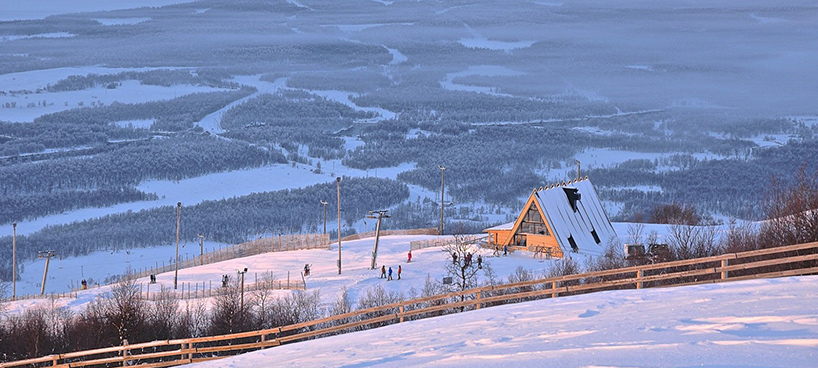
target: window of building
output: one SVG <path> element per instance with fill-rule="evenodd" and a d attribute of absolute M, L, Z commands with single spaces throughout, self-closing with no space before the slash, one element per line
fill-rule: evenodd
<path fill-rule="evenodd" d="M 528 210 L 526 212 L 521 223 L 518 233 L 547 235 L 551 235 L 550 234 L 547 227 L 540 213 L 535 204 L 532 203 Z"/>
<path fill-rule="evenodd" d="M 591 235 L 593 236 L 594 241 L 598 244 L 602 243 L 600 238 L 595 230 L 596 229 L 592 229 L 591 231 Z"/>
<path fill-rule="evenodd" d="M 574 236 L 569 236 L 568 239 L 568 241 L 574 253 L 577 253 L 579 249 L 573 237 Z"/>

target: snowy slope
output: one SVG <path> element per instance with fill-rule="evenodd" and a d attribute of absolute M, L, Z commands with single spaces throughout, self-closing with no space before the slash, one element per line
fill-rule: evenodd
<path fill-rule="evenodd" d="M 371 367 L 631 367 L 818 367 L 818 276 L 810 276 L 662 289 L 614 291 L 510 305 L 389 326 L 382 328 L 288 345 L 220 360 L 192 365 L 196 367 Z"/>
<path fill-rule="evenodd" d="M 377 263 L 392 268 L 395 273 L 400 264 L 404 273 L 400 282 L 387 282 L 379 278 L 379 270 L 369 270 L 374 237 L 342 243 L 342 274 L 338 276 L 336 263 L 338 256 L 337 243 L 333 243 L 330 250 L 304 250 L 270 253 L 220 262 L 197 267 L 179 270 L 178 283 L 187 284 L 218 288 L 223 274 L 235 276 L 237 270 L 247 267 L 246 282 L 251 283 L 270 271 L 277 280 L 286 280 L 288 271 L 292 280 L 300 279 L 300 272 L 307 263 L 311 264 L 312 274 L 306 280 L 308 291 L 319 290 L 322 304 L 329 305 L 336 301 L 346 287 L 354 306 L 358 295 L 379 284 L 390 292 L 401 293 L 407 298 L 423 289 L 427 274 L 439 282 L 445 274 L 445 263 L 451 260 L 440 247 L 413 251 L 413 262 L 406 264 L 410 241 L 437 238 L 437 236 L 389 236 L 380 238 Z M 530 252 L 515 252 L 506 257 L 492 257 L 489 251 L 481 250 L 485 264 L 490 264 L 498 278 L 503 281 L 520 265 L 537 276 L 542 276 L 549 268 L 553 261 L 535 260 Z M 84 258 L 84 277 L 101 278 L 100 272 L 106 272 L 124 265 L 120 262 L 125 256 L 122 252 L 112 255 L 103 252 L 94 254 L 94 258 Z M 48 283 L 65 292 L 71 281 L 65 278 L 72 277 L 75 285 L 79 283 L 78 266 L 74 261 L 65 260 L 65 274 L 57 266 L 57 261 L 52 261 Z M 67 298 L 57 300 L 55 305 L 79 312 L 95 297 L 110 291 L 111 286 L 101 286 L 79 293 L 79 299 Z M 29 281 L 18 283 L 18 295 L 39 293 L 35 280 L 38 272 L 41 278 L 45 261 L 40 260 L 37 267 L 31 266 Z M 27 308 L 50 305 L 50 299 L 37 299 L 4 303 L 7 313 L 14 314 L 20 313 Z M 166 263 L 173 253 L 155 256 L 156 249 L 144 249 L 130 254 L 131 264 L 135 264 L 142 255 L 152 264 L 154 258 L 161 257 Z M 158 292 L 162 287 L 173 289 L 173 271 L 157 275 L 157 285 L 150 285 L 150 293 Z M 137 280 L 144 290 L 148 290 L 148 277 Z M 189 244 L 183 249 L 188 253 L 194 249 L 198 253 L 198 244 Z M 164 247 L 172 252 L 175 247 Z M 278 291 L 282 295 L 291 291 Z M 481 274 L 481 283 L 486 277 Z"/>

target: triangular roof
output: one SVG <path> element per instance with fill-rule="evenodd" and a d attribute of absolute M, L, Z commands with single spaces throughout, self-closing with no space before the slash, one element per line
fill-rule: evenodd
<path fill-rule="evenodd" d="M 515 222 L 511 232 L 516 233 L 529 206 L 533 203 L 544 217 L 550 230 L 565 254 L 574 252 L 578 253 L 595 255 L 602 254 L 609 239 L 614 238 L 616 234 L 602 205 L 590 181 L 586 178 L 580 180 L 557 184 L 535 190 L 531 194 L 525 206 Z"/>

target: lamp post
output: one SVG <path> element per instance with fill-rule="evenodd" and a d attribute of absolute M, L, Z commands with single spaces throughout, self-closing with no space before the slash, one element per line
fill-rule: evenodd
<path fill-rule="evenodd" d="M 16 297 L 16 232 L 17 222 L 13 223 L 13 265 L 12 270 L 13 286 L 13 290 L 12 299 L 13 301 Z"/>
<path fill-rule="evenodd" d="M 323 200 L 320 200 L 320 202 L 323 206 L 324 213 L 323 216 L 324 223 L 323 230 L 323 234 L 326 234 L 326 223 L 327 225 L 326 218 L 327 210 L 326 206 L 328 205 L 328 202 Z"/>
<path fill-rule="evenodd" d="M 177 202 L 177 218 L 176 241 L 175 265 L 174 284 L 174 289 L 177 289 L 178 283 L 178 269 L 179 249 L 180 227 L 180 220 L 181 206 L 182 206 L 181 202 Z"/>
<path fill-rule="evenodd" d="M 200 242 L 200 265 L 203 265 L 203 238 L 204 238 L 203 234 L 199 234 Z"/>
<path fill-rule="evenodd" d="M 337 206 L 338 228 L 338 274 L 340 275 L 342 271 L 341 262 L 341 217 L 340 194 L 340 185 L 341 177 L 336 177 L 337 189 Z"/>
<path fill-rule="evenodd" d="M 441 195 L 440 204 L 441 202 L 440 209 L 440 223 L 439 228 L 438 235 L 443 235 L 444 227 L 443 219 L 444 217 L 444 205 L 443 200 L 444 202 L 445 176 L 445 167 L 441 165 L 437 166 L 441 171 Z"/>
<path fill-rule="evenodd" d="M 238 270 L 237 272 L 241 275 L 240 292 L 241 296 L 240 303 L 240 313 L 243 313 L 244 290 L 244 285 L 245 273 L 247 272 L 248 268 L 245 267 L 243 270 Z"/>

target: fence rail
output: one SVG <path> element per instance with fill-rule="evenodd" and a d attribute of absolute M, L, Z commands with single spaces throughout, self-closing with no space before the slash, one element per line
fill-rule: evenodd
<path fill-rule="evenodd" d="M 249 241 L 206 253 L 201 256 L 182 259 L 179 263 L 179 269 L 189 268 L 228 260 L 272 252 L 313 249 L 330 249 L 329 234 L 288 234 Z M 78 286 L 67 293 L 33 294 L 16 296 L 13 300 L 21 300 L 51 298 L 75 298 L 81 290 Z M 176 270 L 174 263 L 151 268 L 134 270 L 128 277 L 140 278 Z M 292 289 L 306 289 L 303 285 Z M 283 289 L 289 289 L 285 285 Z"/>
<path fill-rule="evenodd" d="M 180 283 L 181 290 L 175 290 L 171 288 L 166 288 L 158 287 L 158 290 L 151 290 L 149 283 L 147 288 L 140 287 L 140 297 L 146 300 L 156 301 L 167 296 L 168 293 L 173 299 L 184 300 L 207 298 L 219 295 L 225 288 L 221 287 L 214 287 L 203 282 L 201 283 Z M 299 279 L 275 280 L 268 280 L 245 284 L 244 289 L 247 293 L 260 290 L 306 290 L 306 282 L 299 277 Z"/>
<path fill-rule="evenodd" d="M 419 240 L 410 242 L 410 249 L 415 250 L 434 247 L 443 247 L 460 242 L 470 244 L 470 243 L 474 244 L 478 243 L 487 238 L 487 235 L 464 235 L 455 239 L 451 237 L 444 237 L 435 239 Z"/>
<path fill-rule="evenodd" d="M 421 229 L 397 230 L 381 230 L 380 233 L 381 236 L 403 235 L 437 235 L 437 228 L 419 228 Z M 342 241 L 349 241 L 372 237 L 376 235 L 376 231 L 368 231 L 370 232 L 358 233 L 346 236 L 341 238 Z"/>
<path fill-rule="evenodd" d="M 655 264 L 482 287 L 388 304 L 306 322 L 270 329 L 216 336 L 158 341 L 128 345 L 127 340 L 120 346 L 54 355 L 0 364 L 0 368 L 49 364 L 60 367 L 75 367 L 99 365 L 118 366 L 141 364 L 147 367 L 164 367 L 222 358 L 229 355 L 276 346 L 287 343 L 358 330 L 366 326 L 375 327 L 445 314 L 529 300 L 579 294 L 621 288 L 662 287 L 811 274 L 818 274 L 818 242 L 696 259 Z"/>

